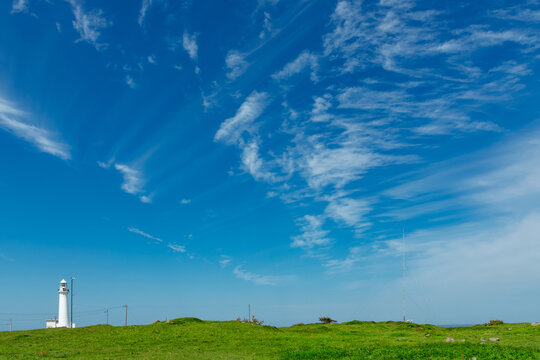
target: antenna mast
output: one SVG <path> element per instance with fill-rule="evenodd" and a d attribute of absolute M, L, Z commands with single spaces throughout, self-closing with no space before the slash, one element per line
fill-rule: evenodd
<path fill-rule="evenodd" d="M 406 298 L 405 279 L 405 235 L 404 224 L 403 226 L 403 239 L 402 260 L 402 288 L 403 286 L 402 293 L 402 303 L 403 319 L 404 323 L 406 321 L 406 317 L 405 313 L 406 307 L 405 302 Z"/>

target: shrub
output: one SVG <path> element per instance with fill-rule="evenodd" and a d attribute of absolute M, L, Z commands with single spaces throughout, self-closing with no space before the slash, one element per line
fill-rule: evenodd
<path fill-rule="evenodd" d="M 252 319 L 251 323 L 255 325 L 261 325 L 265 322 L 263 321 L 261 321 L 257 319 L 256 319 L 255 315 L 252 315 Z"/>
<path fill-rule="evenodd" d="M 320 316 L 319 321 L 326 324 L 330 324 L 336 322 L 336 320 L 334 320 L 329 317 L 321 317 Z"/>
<path fill-rule="evenodd" d="M 261 321 L 257 319 L 253 314 L 250 322 L 249 319 L 245 318 L 241 319 L 239 316 L 236 320 L 236 321 L 246 323 L 251 323 L 257 325 L 262 325 L 264 321 Z"/>
<path fill-rule="evenodd" d="M 501 325 L 505 323 L 501 320 L 490 320 L 489 323 L 485 324 L 486 325 Z"/>

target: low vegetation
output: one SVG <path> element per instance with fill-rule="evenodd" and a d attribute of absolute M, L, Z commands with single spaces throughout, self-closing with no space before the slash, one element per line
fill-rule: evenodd
<path fill-rule="evenodd" d="M 0 332 L 0 359 L 183 359 L 366 359 L 540 359 L 540 326 L 533 326 L 529 323 L 509 324 L 489 324 L 470 327 L 445 328 L 432 325 L 423 325 L 401 322 L 375 322 L 354 321 L 337 324 L 318 323 L 279 328 L 238 321 L 204 321 L 194 318 L 183 318 L 141 326 L 115 327 L 102 325 L 73 329 L 43 329 L 26 331 Z"/>
<path fill-rule="evenodd" d="M 336 320 L 332 319 L 329 317 L 321 317 L 320 316 L 319 321 L 325 324 L 329 324 L 337 322 Z"/>

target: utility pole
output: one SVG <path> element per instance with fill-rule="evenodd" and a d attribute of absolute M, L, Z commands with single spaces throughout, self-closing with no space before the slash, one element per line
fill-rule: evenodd
<path fill-rule="evenodd" d="M 404 323 L 406 321 L 406 317 L 405 313 L 406 309 L 405 300 L 406 302 L 405 277 L 405 235 L 404 224 L 403 227 L 403 239 L 402 260 L 402 282 L 403 290 L 402 288 L 403 294 L 402 292 L 403 319 Z"/>
<path fill-rule="evenodd" d="M 122 306 L 125 307 L 125 325 L 127 328 L 127 318 L 128 306 L 127 304 Z"/>
<path fill-rule="evenodd" d="M 10 319 L 10 333 L 12 330 L 12 319 Z"/>
<path fill-rule="evenodd" d="M 75 280 L 75 278 L 73 277 L 70 278 L 71 282 L 71 297 L 70 301 L 71 309 L 70 320 L 71 318 L 70 327 L 71 328 L 73 328 L 73 280 Z"/>
<path fill-rule="evenodd" d="M 251 315 L 250 308 L 250 304 L 248 304 L 248 320 L 250 324 L 251 322 Z"/>
<path fill-rule="evenodd" d="M 106 311 L 106 323 L 108 326 L 108 310 L 110 309 L 106 309 L 105 313 Z"/>

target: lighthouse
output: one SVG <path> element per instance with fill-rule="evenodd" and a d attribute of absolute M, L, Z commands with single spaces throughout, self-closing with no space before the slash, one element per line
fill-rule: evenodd
<path fill-rule="evenodd" d="M 65 279 L 61 279 L 58 291 L 59 296 L 58 319 L 50 319 L 46 321 L 46 328 L 66 327 L 70 327 L 68 315 L 68 297 L 69 291 L 67 287 L 67 283 Z"/>
<path fill-rule="evenodd" d="M 59 298 L 58 323 L 56 327 L 69 327 L 68 310 L 68 295 L 69 291 L 66 286 L 67 284 L 66 280 L 62 279 L 60 285 L 58 292 Z"/>

